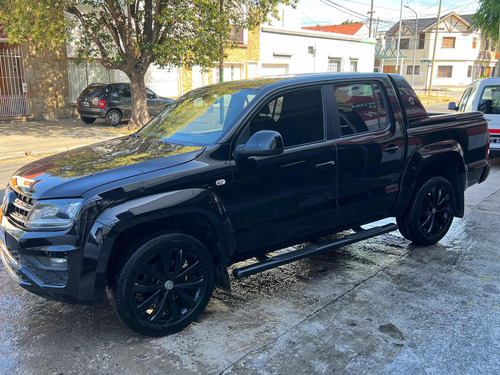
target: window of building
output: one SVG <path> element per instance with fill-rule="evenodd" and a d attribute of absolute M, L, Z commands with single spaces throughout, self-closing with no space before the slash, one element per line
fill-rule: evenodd
<path fill-rule="evenodd" d="M 400 45 L 400 49 L 409 49 L 409 39 L 401 39 L 400 42 L 401 42 Z"/>
<path fill-rule="evenodd" d="M 475 49 L 476 49 L 477 43 L 477 38 L 474 37 L 472 43 L 472 48 Z"/>
<path fill-rule="evenodd" d="M 228 42 L 235 44 L 245 44 L 245 34 L 244 29 L 238 29 L 233 27 L 230 34 Z"/>
<path fill-rule="evenodd" d="M 442 46 L 442 48 L 455 48 L 455 42 L 456 38 L 454 37 L 443 37 Z"/>
<path fill-rule="evenodd" d="M 358 61 L 356 60 L 351 60 L 350 63 L 351 72 L 357 72 L 358 70 Z"/>
<path fill-rule="evenodd" d="M 328 62 L 328 72 L 340 72 L 341 70 L 341 60 L 339 59 L 329 59 Z"/>
<path fill-rule="evenodd" d="M 472 75 L 472 70 L 473 66 L 468 66 L 467 75 L 468 78 L 469 76 L 469 79 Z"/>
<path fill-rule="evenodd" d="M 490 48 L 490 40 L 488 39 L 486 39 L 485 45 L 485 49 L 487 52 Z"/>
<path fill-rule="evenodd" d="M 419 36 L 418 49 L 424 49 L 425 45 L 425 33 L 420 33 Z"/>
<path fill-rule="evenodd" d="M 407 68 L 407 75 L 412 75 L 413 73 L 413 67 L 412 65 L 408 65 Z M 420 65 L 415 65 L 415 75 L 419 75 L 420 73 Z"/>
<path fill-rule="evenodd" d="M 356 83 L 345 85 L 335 85 L 334 87 L 342 136 L 346 136 L 354 134 L 382 129 L 386 127 L 388 122 L 388 116 L 384 99 L 380 86 L 375 83 Z"/>
<path fill-rule="evenodd" d="M 452 66 L 438 66 L 437 78 L 438 77 L 448 77 L 448 78 L 452 77 Z"/>

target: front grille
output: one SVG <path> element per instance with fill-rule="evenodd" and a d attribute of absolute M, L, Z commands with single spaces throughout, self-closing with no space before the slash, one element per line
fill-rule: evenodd
<path fill-rule="evenodd" d="M 29 214 L 36 200 L 14 191 L 15 197 L 14 201 L 9 204 L 7 208 L 7 212 L 6 216 L 10 218 L 12 222 L 26 229 L 25 224 Z"/>

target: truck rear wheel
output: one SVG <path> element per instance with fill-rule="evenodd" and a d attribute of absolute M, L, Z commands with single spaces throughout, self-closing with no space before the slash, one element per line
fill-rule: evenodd
<path fill-rule="evenodd" d="M 453 188 L 449 181 L 443 177 L 433 177 L 422 184 L 413 197 L 406 215 L 397 218 L 397 224 L 402 235 L 413 242 L 420 245 L 431 245 L 436 243 L 446 235 L 453 221 L 455 210 L 455 196 Z"/>
<path fill-rule="evenodd" d="M 113 305 L 118 316 L 130 328 L 144 335 L 161 336 L 178 332 L 198 318 L 210 300 L 214 287 L 214 265 L 207 249 L 201 242 L 190 236 L 180 233 L 167 232 L 150 238 L 142 242 L 130 251 L 117 272 L 111 284 L 111 293 Z"/>

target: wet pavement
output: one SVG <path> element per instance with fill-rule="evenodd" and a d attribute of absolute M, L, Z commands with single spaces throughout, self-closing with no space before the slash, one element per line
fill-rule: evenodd
<path fill-rule="evenodd" d="M 474 186 L 466 191 L 467 207 L 465 219 L 456 219 L 447 237 L 438 244 L 428 247 L 414 246 L 395 232 L 259 274 L 243 280 L 232 280 L 232 294 L 217 290 L 207 308 L 198 321 L 180 333 L 162 338 L 143 337 L 127 329 L 116 317 L 109 303 L 96 306 L 76 306 L 47 301 L 22 290 L 9 277 L 4 269 L 0 268 L 0 374 L 251 374 L 490 374 L 499 373 L 500 311 L 500 252 L 496 226 L 500 218 L 500 161 L 494 158 L 490 178 L 483 184 Z"/>

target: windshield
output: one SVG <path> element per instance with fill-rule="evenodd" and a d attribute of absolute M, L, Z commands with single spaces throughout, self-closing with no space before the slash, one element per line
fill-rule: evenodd
<path fill-rule="evenodd" d="M 458 105 L 459 111 L 460 112 L 471 112 L 476 110 L 472 108 L 472 107 L 474 100 L 475 95 L 477 90 L 479 86 L 477 81 L 475 81 L 468 87 L 462 96 Z"/>
<path fill-rule="evenodd" d="M 254 89 L 220 85 L 194 90 L 174 102 L 137 133 L 140 138 L 192 146 L 205 146 L 215 143 L 231 126 L 238 116 L 256 96 L 259 91 Z"/>

